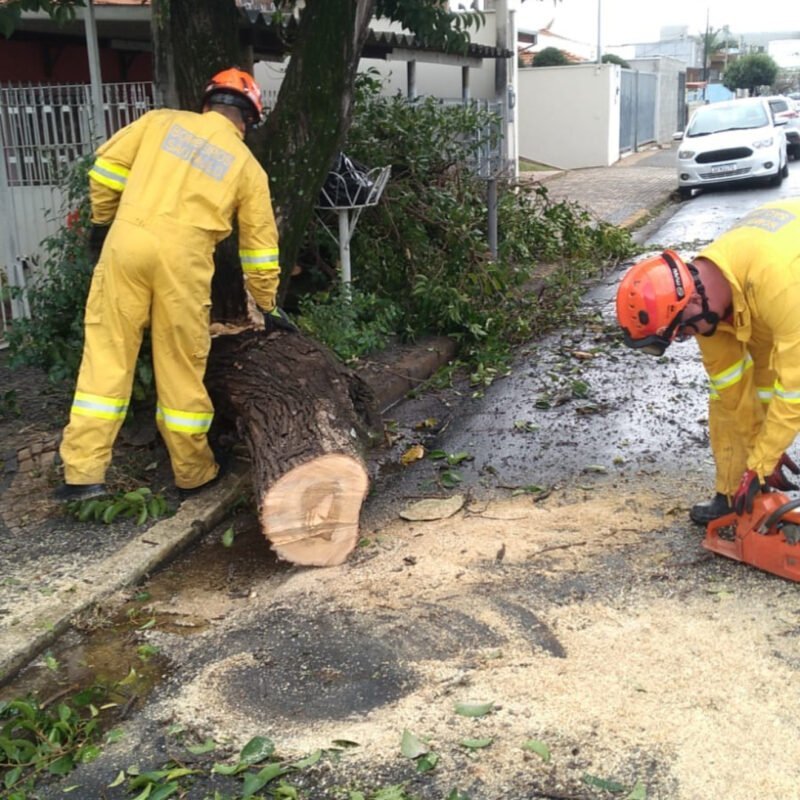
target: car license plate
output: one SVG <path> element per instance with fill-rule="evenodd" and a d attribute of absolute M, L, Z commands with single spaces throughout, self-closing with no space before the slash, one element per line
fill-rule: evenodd
<path fill-rule="evenodd" d="M 733 172 L 737 169 L 736 164 L 730 163 L 732 164 L 725 164 L 715 165 L 711 167 L 711 174 L 723 174 Z"/>

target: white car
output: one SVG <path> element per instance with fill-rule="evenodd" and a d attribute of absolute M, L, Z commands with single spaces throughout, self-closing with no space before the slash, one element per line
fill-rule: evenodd
<path fill-rule="evenodd" d="M 786 121 L 774 118 L 767 100 L 761 97 L 739 99 L 704 105 L 694 111 L 684 132 L 675 136 L 680 142 L 677 158 L 677 170 L 680 196 L 685 199 L 691 197 L 693 190 L 725 184 L 765 180 L 777 187 L 788 174 L 788 161 L 786 139 L 783 129 Z"/>
<path fill-rule="evenodd" d="M 794 100 L 787 96 L 772 96 L 767 98 L 774 117 L 779 120 L 786 120 L 784 130 L 787 143 L 787 153 L 790 158 L 800 159 L 800 113 Z"/>

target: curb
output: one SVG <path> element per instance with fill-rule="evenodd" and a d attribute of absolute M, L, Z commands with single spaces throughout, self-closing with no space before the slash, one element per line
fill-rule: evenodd
<path fill-rule="evenodd" d="M 89 566 L 69 589 L 53 597 L 53 603 L 45 609 L 35 610 L 20 619 L 16 625 L 0 630 L 0 685 L 6 682 L 64 633 L 77 615 L 118 591 L 134 584 L 176 556 L 195 540 L 210 530 L 222 520 L 229 506 L 239 498 L 246 482 L 246 475 L 232 473 L 206 493 L 183 502 L 175 515 L 157 523 L 134 538 L 112 555 Z"/>
<path fill-rule="evenodd" d="M 238 501 L 248 484 L 249 474 L 229 474 L 217 486 L 182 503 L 174 516 L 158 522 L 128 542 L 111 556 L 89 566 L 68 589 L 53 596 L 53 602 L 45 608 L 34 609 L 11 627 L 0 629 L 0 686 L 12 680 L 18 672 L 66 632 L 76 617 L 114 594 L 135 584 L 173 559 L 223 520 L 231 505 Z M 445 337 L 433 337 L 402 349 L 399 359 L 395 350 L 390 362 L 387 354 L 380 354 L 356 371 L 374 392 L 380 412 L 385 413 L 452 359 L 457 351 L 457 343 Z"/>

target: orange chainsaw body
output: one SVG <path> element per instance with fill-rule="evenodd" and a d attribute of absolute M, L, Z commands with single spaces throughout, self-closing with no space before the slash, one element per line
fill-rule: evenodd
<path fill-rule="evenodd" d="M 708 523 L 705 537 L 702 543 L 704 548 L 790 580 L 800 582 L 800 511 L 788 510 L 780 514 L 780 509 L 786 505 L 794 505 L 785 494 L 778 492 L 759 493 L 754 499 L 752 512 L 741 516 L 731 513 Z"/>

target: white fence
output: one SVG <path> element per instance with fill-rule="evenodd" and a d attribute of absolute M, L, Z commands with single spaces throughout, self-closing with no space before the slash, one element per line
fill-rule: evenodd
<path fill-rule="evenodd" d="M 0 86 L 0 301 L 0 343 L 10 320 L 28 315 L 24 296 L 9 296 L 9 288 L 24 289 L 40 257 L 40 243 L 62 225 L 63 200 L 59 186 L 68 168 L 80 158 L 92 153 L 97 143 L 93 134 L 91 86 L 82 84 Z M 153 87 L 151 83 L 115 83 L 103 85 L 103 102 L 106 126 L 109 136 L 153 107 Z"/>

